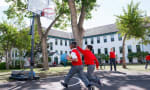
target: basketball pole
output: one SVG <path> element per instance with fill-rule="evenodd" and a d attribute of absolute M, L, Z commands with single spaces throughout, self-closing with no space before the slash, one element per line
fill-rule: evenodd
<path fill-rule="evenodd" d="M 34 23 L 35 19 L 34 21 L 35 16 L 34 12 L 32 18 L 31 32 L 32 33 L 31 40 L 31 56 L 30 65 L 31 79 L 33 79 L 33 72 L 34 60 L 33 62 L 34 54 Z"/>

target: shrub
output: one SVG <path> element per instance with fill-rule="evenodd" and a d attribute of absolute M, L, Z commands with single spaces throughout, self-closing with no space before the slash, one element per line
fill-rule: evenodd
<path fill-rule="evenodd" d="M 48 62 L 51 62 L 51 57 L 48 57 Z"/>
<path fill-rule="evenodd" d="M 0 70 L 6 69 L 6 63 L 5 62 L 1 62 L 0 65 Z"/>
<path fill-rule="evenodd" d="M 39 68 L 43 68 L 43 64 L 37 64 L 37 66 L 35 67 Z"/>
<path fill-rule="evenodd" d="M 20 66 L 20 60 L 15 60 L 15 66 L 11 65 L 10 68 L 13 69 L 21 69 Z M 23 60 L 21 60 L 22 66 L 24 66 L 25 61 Z"/>

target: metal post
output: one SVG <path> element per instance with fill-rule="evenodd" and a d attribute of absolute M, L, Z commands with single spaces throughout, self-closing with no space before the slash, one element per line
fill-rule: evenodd
<path fill-rule="evenodd" d="M 30 65 L 31 79 L 33 79 L 33 69 L 34 63 L 33 59 L 34 55 L 34 20 L 35 14 L 33 12 L 32 22 L 31 31 L 32 35 L 31 40 L 31 54 Z"/>

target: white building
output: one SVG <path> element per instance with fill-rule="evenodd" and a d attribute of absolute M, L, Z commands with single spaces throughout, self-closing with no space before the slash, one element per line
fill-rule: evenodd
<path fill-rule="evenodd" d="M 88 45 L 93 45 L 94 50 L 94 54 L 109 54 L 111 48 L 113 47 L 115 50 L 116 56 L 117 54 L 117 59 L 118 61 L 122 59 L 122 46 L 123 38 L 117 32 L 119 31 L 116 28 L 115 24 L 109 24 L 111 25 L 107 25 L 94 28 L 89 29 L 85 31 L 85 33 L 83 43 L 83 48 L 85 48 L 87 44 Z M 52 52 L 56 52 L 60 55 L 64 53 L 65 53 L 69 54 L 70 50 L 69 46 L 69 42 L 73 40 L 73 36 L 72 33 L 62 31 L 54 30 L 50 30 L 48 38 L 48 42 L 47 43 L 51 46 L 47 49 L 50 50 Z M 127 63 L 132 62 L 137 62 L 137 60 L 128 60 L 127 56 L 130 51 L 134 52 L 141 51 L 148 51 L 150 54 L 150 43 L 149 45 L 145 45 L 139 44 L 140 40 L 132 39 L 131 40 L 127 40 L 126 43 L 125 47 L 126 51 L 126 61 Z"/>

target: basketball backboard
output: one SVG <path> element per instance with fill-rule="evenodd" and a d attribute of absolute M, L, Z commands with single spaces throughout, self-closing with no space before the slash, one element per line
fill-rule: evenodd
<path fill-rule="evenodd" d="M 54 19 L 55 15 L 55 2 L 54 4 L 53 0 L 28 0 L 28 11 L 30 11 L 41 16 L 46 17 L 50 19 Z"/>
<path fill-rule="evenodd" d="M 40 15 L 44 8 L 48 8 L 50 3 L 52 0 L 28 0 L 28 11 L 34 12 L 36 14 Z"/>

